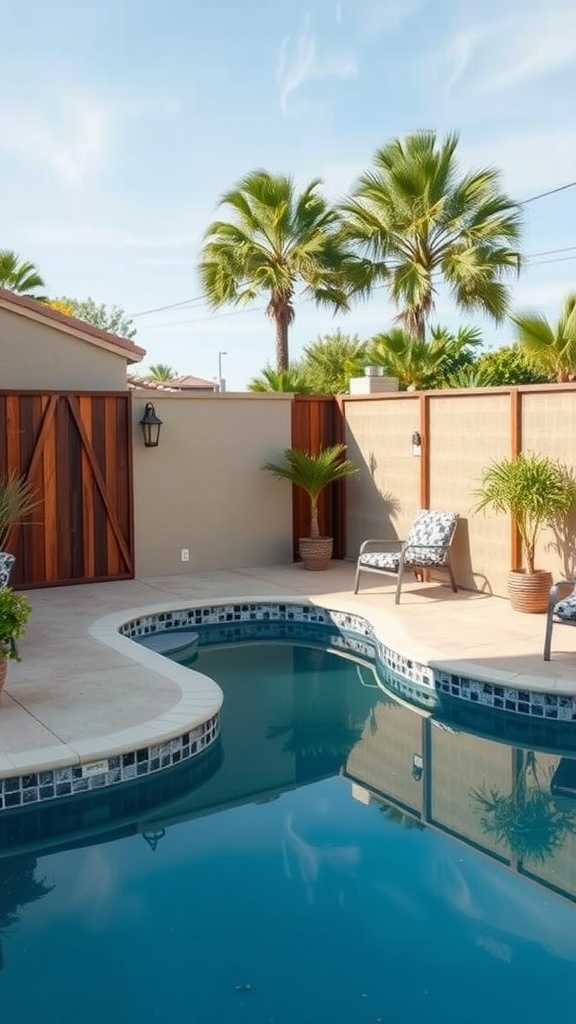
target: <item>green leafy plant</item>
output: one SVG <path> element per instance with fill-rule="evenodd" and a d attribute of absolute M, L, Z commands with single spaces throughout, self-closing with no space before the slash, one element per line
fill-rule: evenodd
<path fill-rule="evenodd" d="M 326 448 L 313 455 L 308 451 L 290 447 L 284 451 L 284 465 L 270 463 L 262 468 L 272 473 L 276 478 L 289 481 L 303 490 L 309 496 L 311 513 L 310 538 L 319 538 L 318 505 L 320 495 L 326 486 L 357 472 L 357 467 L 349 460 L 344 457 L 345 445 L 339 444 Z"/>
<path fill-rule="evenodd" d="M 0 658 L 6 658 L 12 660 L 20 660 L 16 647 L 15 642 L 23 636 L 31 613 L 31 606 L 25 594 L 15 592 L 11 587 L 1 587 L 0 592 Z"/>
<path fill-rule="evenodd" d="M 536 542 L 544 526 L 560 521 L 576 506 L 576 484 L 564 466 L 557 460 L 538 454 L 521 454 L 513 458 L 495 461 L 483 471 L 481 487 L 474 493 L 478 499 L 473 512 L 485 511 L 488 507 L 501 514 L 511 514 L 514 518 L 524 546 L 527 574 L 533 575 Z"/>
<path fill-rule="evenodd" d="M 4 547 L 10 528 L 17 523 L 22 521 L 38 504 L 35 490 L 25 478 L 15 473 L 10 473 L 4 480 L 0 480 L 0 551 Z"/>

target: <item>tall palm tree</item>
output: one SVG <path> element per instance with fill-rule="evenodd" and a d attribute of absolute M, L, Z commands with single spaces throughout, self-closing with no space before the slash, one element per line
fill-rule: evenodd
<path fill-rule="evenodd" d="M 167 364 L 158 363 L 150 366 L 148 377 L 149 379 L 160 382 L 166 382 L 172 380 L 177 376 L 177 372 L 174 368 Z"/>
<path fill-rule="evenodd" d="M 295 316 L 294 302 L 298 288 L 318 304 L 337 310 L 347 310 L 351 291 L 356 281 L 360 281 L 366 262 L 349 254 L 338 234 L 338 216 L 319 192 L 320 179 L 315 179 L 299 194 L 291 177 L 272 175 L 264 170 L 255 170 L 244 177 L 219 201 L 232 219 L 214 221 L 206 231 L 199 275 L 207 302 L 214 308 L 230 303 L 239 305 L 252 302 L 263 294 L 267 300 L 266 311 L 275 324 L 277 370 L 286 370 L 289 364 L 288 340 L 289 328 Z"/>
<path fill-rule="evenodd" d="M 456 159 L 458 134 L 451 134 L 439 141 L 434 131 L 420 131 L 401 139 L 392 140 L 376 152 L 372 169 L 361 176 L 352 195 L 341 207 L 344 239 L 355 245 L 357 251 L 374 262 L 374 278 L 387 279 L 390 297 L 398 308 L 400 321 L 411 334 L 421 337 L 433 307 L 438 284 L 443 281 L 458 306 L 467 311 L 482 310 L 499 322 L 507 314 L 510 295 L 504 277 L 519 269 L 520 208 L 500 188 L 500 176 L 498 170 L 485 168 L 461 174 Z"/>
<path fill-rule="evenodd" d="M 45 283 L 36 266 L 32 262 L 21 259 L 13 250 L 0 250 L 0 287 L 24 296 L 46 302 L 46 296 L 37 294 L 38 289 L 45 288 Z"/>
<path fill-rule="evenodd" d="M 537 312 L 520 313 L 512 317 L 517 329 L 517 338 L 522 350 L 532 365 L 559 383 L 576 379 L 576 290 L 567 294 L 558 321 L 553 328 L 544 315 Z"/>
<path fill-rule="evenodd" d="M 438 326 L 430 328 L 429 337 L 418 337 L 401 328 L 394 328 L 387 332 L 374 337 L 368 351 L 368 359 L 371 364 L 384 366 L 388 374 L 398 378 L 400 390 L 418 390 L 443 386 L 451 375 L 473 361 L 472 349 L 481 344 L 481 334 L 477 327 L 461 327 L 455 334 Z"/>

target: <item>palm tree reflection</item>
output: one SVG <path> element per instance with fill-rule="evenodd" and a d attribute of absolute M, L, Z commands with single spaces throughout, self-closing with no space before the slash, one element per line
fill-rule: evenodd
<path fill-rule="evenodd" d="M 543 788 L 539 776 L 536 756 L 533 751 L 514 750 L 513 788 L 511 794 L 503 794 L 495 787 L 486 788 L 484 784 L 471 793 L 476 802 L 481 825 L 486 834 L 493 835 L 497 843 L 507 847 L 512 855 L 520 860 L 529 859 L 542 863 L 561 846 L 567 834 L 576 832 L 576 812 L 571 809 L 564 809 L 556 803 L 548 788 Z"/>

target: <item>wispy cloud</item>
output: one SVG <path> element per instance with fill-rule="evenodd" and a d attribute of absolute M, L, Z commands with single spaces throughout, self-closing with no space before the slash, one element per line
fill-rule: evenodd
<path fill-rule="evenodd" d="M 355 0 L 354 7 L 354 12 L 358 20 L 363 35 L 371 39 L 375 36 L 395 28 L 407 20 L 423 6 L 426 0 Z"/>
<path fill-rule="evenodd" d="M 103 168 L 109 156 L 113 131 L 113 119 L 110 108 L 91 97 L 60 96 L 51 104 L 44 106 L 40 102 L 27 109 L 9 109 L 5 106 L 0 114 L 0 149 L 23 159 L 48 168 L 67 186 L 79 187 Z"/>
<path fill-rule="evenodd" d="M 482 94 L 501 90 L 544 77 L 573 65 L 576 61 L 576 10 L 564 8 L 546 12 L 542 9 L 508 15 L 485 22 L 468 26 L 453 37 L 441 56 L 440 62 L 447 87 L 451 89 L 465 81 L 468 88 Z"/>
<path fill-rule="evenodd" d="M 279 88 L 281 109 L 286 114 L 288 110 L 290 97 L 305 84 L 312 81 L 326 81 L 332 79 L 347 79 L 357 74 L 357 65 L 352 57 L 339 54 L 324 56 L 319 55 L 317 36 L 311 29 L 310 17 L 307 13 L 301 32 L 295 37 L 287 36 L 282 40 L 276 78 Z"/>

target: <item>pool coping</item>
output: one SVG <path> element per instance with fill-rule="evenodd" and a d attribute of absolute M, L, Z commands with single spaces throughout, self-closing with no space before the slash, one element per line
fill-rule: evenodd
<path fill-rule="evenodd" d="M 340 613 L 363 621 L 381 644 L 385 635 L 389 647 L 402 657 L 436 672 L 448 671 L 452 676 L 459 672 L 480 681 L 535 693 L 575 696 L 574 684 L 562 679 L 539 678 L 522 671 L 512 672 L 484 667 L 475 663 L 473 656 L 468 660 L 454 658 L 426 650 L 399 619 L 396 609 L 381 605 L 369 607 L 345 594 L 305 594 L 292 591 L 279 594 L 276 589 L 271 593 L 251 593 L 203 597 L 181 596 L 134 607 L 127 607 L 94 619 L 86 629 L 90 639 L 121 655 L 130 664 L 139 665 L 176 685 L 181 696 L 170 708 L 137 725 L 85 739 L 8 754 L 0 754 L 0 779 L 80 765 L 89 766 L 94 762 L 148 745 L 170 741 L 185 729 L 192 729 L 219 712 L 222 702 L 222 693 L 215 682 L 192 668 L 186 668 L 122 635 L 120 629 L 132 620 L 209 606 L 222 608 L 231 605 L 277 603 L 312 607 Z"/>

